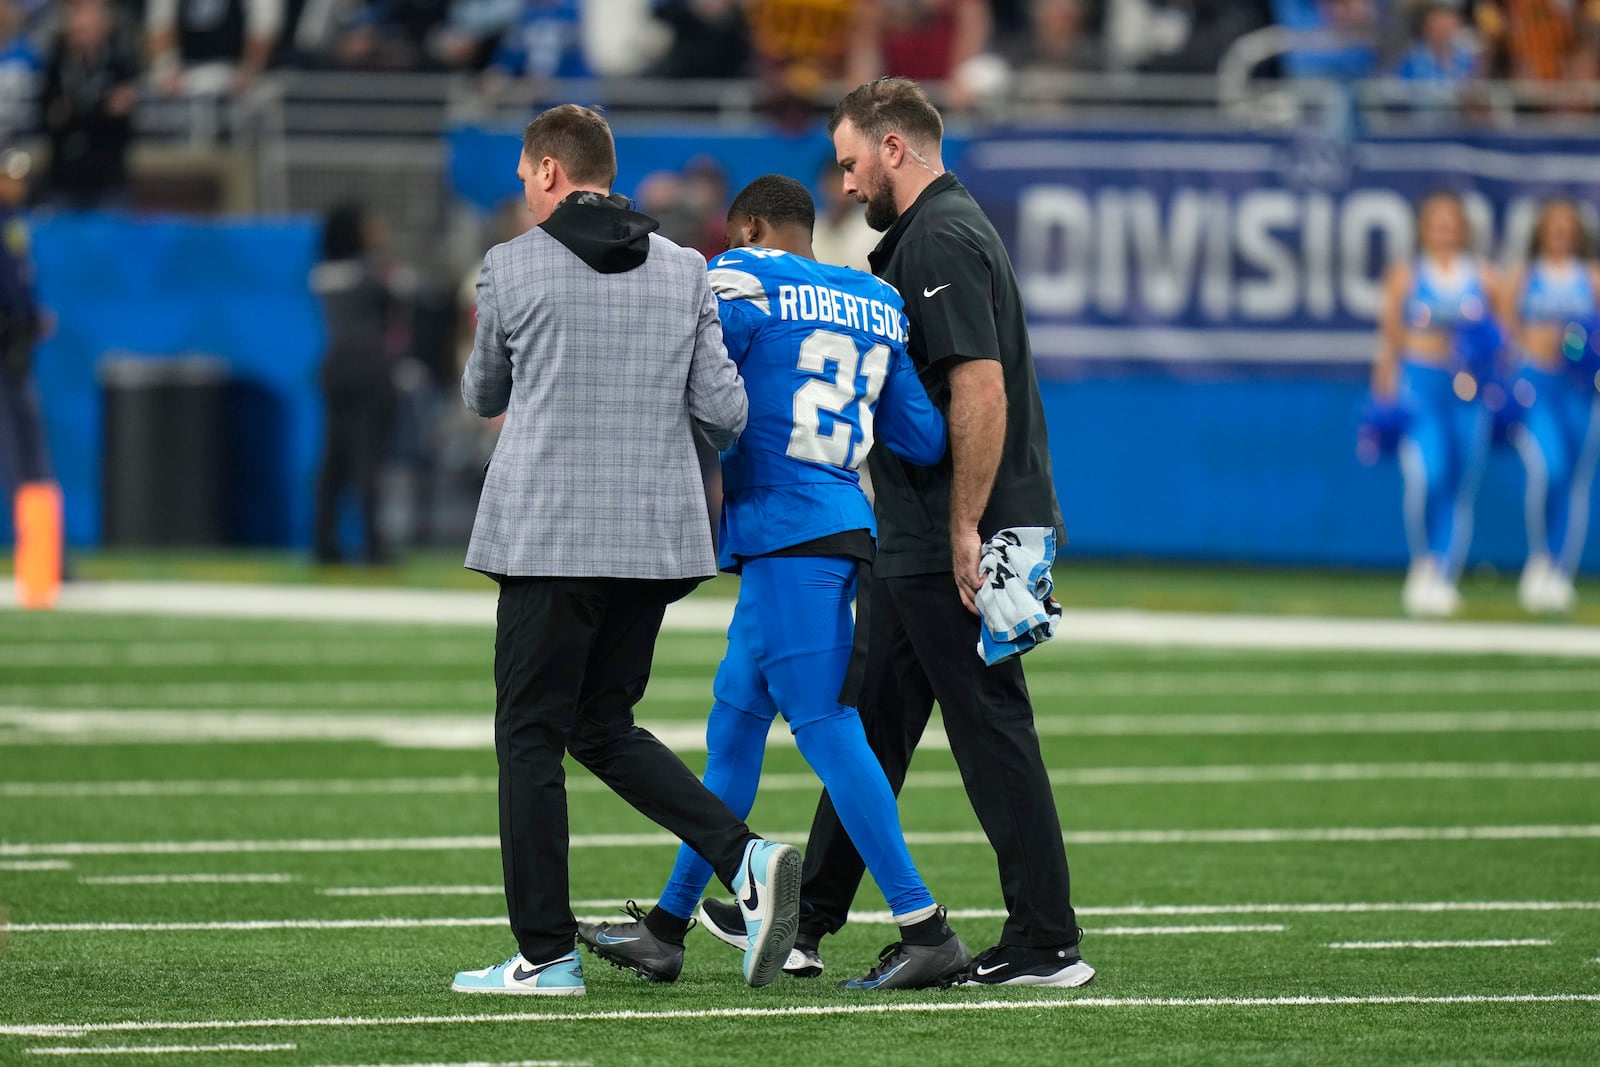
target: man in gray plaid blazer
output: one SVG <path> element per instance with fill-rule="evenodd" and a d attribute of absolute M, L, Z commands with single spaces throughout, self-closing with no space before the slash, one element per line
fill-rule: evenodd
<path fill-rule="evenodd" d="M 643 696 L 665 608 L 716 571 L 693 437 L 695 421 L 718 448 L 734 442 L 746 423 L 747 400 L 735 366 L 727 356 L 703 258 L 654 233 L 657 223 L 608 193 L 616 174 L 615 147 L 606 121 L 589 109 L 565 104 L 542 114 L 527 126 L 518 172 L 536 228 L 488 251 L 479 281 L 476 342 L 461 383 L 465 403 L 483 417 L 506 416 L 486 477 L 465 564 L 500 583 L 494 670 L 502 859 L 509 918 L 519 951 L 501 965 L 457 973 L 453 988 L 465 992 L 565 995 L 584 992 L 568 889 L 568 821 L 562 757 L 566 751 L 635 807 L 700 853 L 741 900 L 750 941 L 742 969 L 749 985 L 767 985 L 787 958 L 796 930 L 800 869 L 798 849 L 758 838 L 663 745 L 633 721 L 632 709 Z"/>

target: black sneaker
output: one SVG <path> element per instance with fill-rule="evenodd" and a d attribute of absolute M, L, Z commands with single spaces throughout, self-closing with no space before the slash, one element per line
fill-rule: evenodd
<path fill-rule="evenodd" d="M 716 938 L 742 952 L 748 949 L 748 939 L 742 913 L 736 904 L 706 898 L 699 907 L 699 917 L 704 928 Z M 825 968 L 818 950 L 818 940 L 801 931 L 783 967 L 784 973 L 794 977 L 807 978 L 820 976 Z"/>
<path fill-rule="evenodd" d="M 1079 943 L 1053 948 L 1035 948 L 998 944 L 982 952 L 973 962 L 960 984 L 982 986 L 1037 986 L 1067 988 L 1087 985 L 1095 976 L 1095 970 L 1082 959 L 1079 949 L 1084 932 L 1079 928 Z"/>
<path fill-rule="evenodd" d="M 644 911 L 631 899 L 624 910 L 634 921 L 626 923 L 578 923 L 578 937 L 593 954 L 621 969 L 628 970 L 652 982 L 672 983 L 681 973 L 685 952 L 684 946 L 671 944 L 660 939 L 648 929 L 644 921 Z"/>
<path fill-rule="evenodd" d="M 973 959 L 970 950 L 946 924 L 943 928 L 948 937 L 937 946 L 915 945 L 898 942 L 885 947 L 880 954 L 879 962 L 867 975 L 840 982 L 840 988 L 855 990 L 878 990 L 944 988 L 960 983 Z"/>

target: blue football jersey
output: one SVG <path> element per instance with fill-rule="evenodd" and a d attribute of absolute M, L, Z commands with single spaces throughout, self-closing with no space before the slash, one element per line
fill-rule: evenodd
<path fill-rule="evenodd" d="M 858 469 L 877 439 L 911 464 L 932 465 L 942 459 L 947 442 L 944 419 L 928 399 L 906 350 L 908 326 L 901 298 L 893 287 L 869 274 L 770 249 L 744 247 L 717 256 L 708 264 L 710 286 L 717 297 L 726 347 L 741 371 L 749 401 L 748 424 L 736 445 L 722 454 L 724 501 L 719 540 L 720 567 L 737 570 L 740 558 L 752 558 L 848 530 L 877 530 L 871 508 L 861 488 Z"/>

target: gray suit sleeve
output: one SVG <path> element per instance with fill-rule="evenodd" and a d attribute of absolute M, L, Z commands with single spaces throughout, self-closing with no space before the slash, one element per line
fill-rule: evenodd
<path fill-rule="evenodd" d="M 748 403 L 743 381 L 724 344 L 717 303 L 702 269 L 699 273 L 698 292 L 701 306 L 695 346 L 688 382 L 688 401 L 690 414 L 696 419 L 710 444 L 719 451 L 732 447 L 747 423 Z"/>
<path fill-rule="evenodd" d="M 464 371 L 461 384 L 462 396 L 467 406 L 481 416 L 491 417 L 504 413 L 509 402 L 512 388 L 512 360 L 507 340 L 501 328 L 491 260 L 494 250 L 485 256 L 477 287 L 477 325 L 473 349 Z"/>

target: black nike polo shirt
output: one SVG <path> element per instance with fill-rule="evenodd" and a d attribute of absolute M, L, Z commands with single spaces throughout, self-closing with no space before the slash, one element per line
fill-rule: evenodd
<path fill-rule="evenodd" d="M 973 198 L 952 173 L 946 172 L 931 183 L 886 233 L 870 258 L 873 271 L 901 292 L 910 324 L 909 352 L 932 402 L 948 415 L 951 367 L 975 359 L 997 360 L 1002 366 L 1008 405 L 1005 442 L 993 489 L 978 531 L 986 540 L 1002 529 L 1015 526 L 1054 526 L 1059 546 L 1066 541 L 1050 461 L 1045 422 L 1018 283 L 998 234 Z M 890 577 L 934 573 L 950 568 L 949 517 L 952 468 L 949 454 L 933 469 L 907 465 L 885 447 L 875 447 L 868 456 L 880 529 L 876 572 Z"/>

